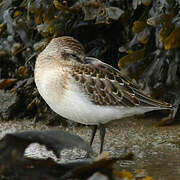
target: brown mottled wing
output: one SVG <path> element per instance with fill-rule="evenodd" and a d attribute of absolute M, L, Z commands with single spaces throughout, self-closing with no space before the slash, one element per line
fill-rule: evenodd
<path fill-rule="evenodd" d="M 117 70 L 109 65 L 108 65 L 104 63 L 90 63 L 88 64 L 83 64 L 79 66 L 73 66 L 73 74 L 72 74 L 75 79 L 83 89 L 93 103 L 100 105 L 122 106 L 131 107 L 138 106 L 138 105 L 142 106 L 157 107 L 168 109 L 172 107 L 167 103 L 162 102 L 155 100 L 148 96 L 142 93 L 142 91 L 138 90 L 137 86 L 132 83 Z"/>

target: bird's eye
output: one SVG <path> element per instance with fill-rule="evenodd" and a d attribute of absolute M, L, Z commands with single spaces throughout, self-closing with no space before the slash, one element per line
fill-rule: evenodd
<path fill-rule="evenodd" d="M 79 57 L 75 54 L 71 54 L 71 57 L 77 61 L 80 62 L 82 62 L 81 58 Z"/>
<path fill-rule="evenodd" d="M 71 54 L 72 57 L 74 58 L 78 58 L 75 54 Z"/>

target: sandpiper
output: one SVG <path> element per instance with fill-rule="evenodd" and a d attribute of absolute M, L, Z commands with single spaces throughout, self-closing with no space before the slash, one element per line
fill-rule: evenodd
<path fill-rule="evenodd" d="M 87 125 L 93 125 L 93 129 L 90 144 L 92 144 L 98 126 L 100 130 L 100 137 L 101 141 L 100 152 L 102 152 L 105 133 L 105 129 L 104 124 L 112 120 L 119 119 L 155 110 L 167 109 L 172 110 L 172 105 L 154 99 L 146 95 L 134 84 L 118 70 L 107 64 L 95 58 L 85 56 L 85 49 L 79 41 L 71 37 L 65 36 L 62 37 L 54 38 L 40 54 L 37 58 L 35 66 L 35 83 L 40 94 L 53 111 L 62 116 L 73 121 Z"/>

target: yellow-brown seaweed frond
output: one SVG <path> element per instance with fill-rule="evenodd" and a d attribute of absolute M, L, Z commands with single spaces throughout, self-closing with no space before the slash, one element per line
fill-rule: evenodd
<path fill-rule="evenodd" d="M 140 20 L 136 21 L 133 23 L 133 26 L 132 31 L 135 33 L 139 33 L 139 32 L 143 31 L 147 24 L 146 25 L 146 21 L 138 21 Z"/>
<path fill-rule="evenodd" d="M 125 67 L 134 62 L 141 60 L 143 58 L 144 58 L 145 51 L 143 48 L 142 50 L 138 50 L 133 52 L 132 53 L 125 56 L 120 59 L 118 65 L 120 69 Z"/>
<path fill-rule="evenodd" d="M 177 28 L 176 27 L 164 41 L 164 49 L 166 50 L 170 50 L 176 48 L 180 46 L 180 27 Z"/>

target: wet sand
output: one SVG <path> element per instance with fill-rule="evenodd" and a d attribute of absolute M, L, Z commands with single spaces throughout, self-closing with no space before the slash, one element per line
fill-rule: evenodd
<path fill-rule="evenodd" d="M 104 151 L 108 151 L 111 157 L 118 157 L 126 151 L 133 152 L 134 156 L 135 157 L 133 161 L 120 161 L 115 164 L 116 168 L 120 170 L 125 169 L 133 173 L 133 172 L 142 171 L 146 175 L 148 175 L 158 180 L 176 180 L 180 179 L 180 124 L 173 125 L 164 127 L 155 127 L 155 123 L 157 122 L 158 118 L 153 117 L 149 118 L 142 118 L 133 117 L 115 121 L 113 121 L 107 125 L 104 148 Z M 18 131 L 30 130 L 35 129 L 39 130 L 54 129 L 59 129 L 67 131 L 80 136 L 87 141 L 89 141 L 91 133 L 90 127 L 86 126 L 68 127 L 60 126 L 52 127 L 44 125 L 44 121 L 38 122 L 34 125 L 33 121 L 27 120 L 21 120 L 17 121 L 0 122 L 0 138 L 4 136 L 7 133 L 12 133 Z M 52 152 L 47 151 L 44 147 L 37 144 L 32 144 L 26 151 L 25 156 L 44 158 L 51 157 L 57 160 Z M 73 150 L 63 150 L 61 155 L 61 160 L 57 161 L 63 162 L 72 161 L 78 158 L 83 158 L 86 152 L 79 150 L 75 149 Z M 93 148 L 96 153 L 98 153 L 100 145 L 99 134 L 98 130 L 93 144 Z M 172 142 L 179 142 L 179 146 L 178 143 Z"/>

